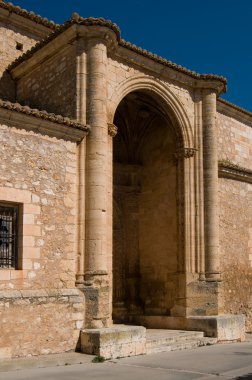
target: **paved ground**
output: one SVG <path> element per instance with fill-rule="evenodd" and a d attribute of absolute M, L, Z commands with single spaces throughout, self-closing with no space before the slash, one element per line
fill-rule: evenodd
<path fill-rule="evenodd" d="M 252 380 L 252 342 L 230 344 L 221 344 L 188 350 L 163 353 L 158 353 L 135 357 L 112 360 L 104 363 L 92 364 L 90 356 L 78 354 L 53 355 L 41 358 L 8 362 L 0 362 L 0 380 L 108 380 L 118 379 L 121 380 L 192 380 L 232 380 Z M 46 368 L 37 368 L 42 366 L 46 366 Z M 84 364 L 73 364 L 82 362 Z"/>

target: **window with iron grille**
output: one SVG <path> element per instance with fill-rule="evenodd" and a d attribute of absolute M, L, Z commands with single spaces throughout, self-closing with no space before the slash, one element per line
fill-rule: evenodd
<path fill-rule="evenodd" d="M 0 268 L 17 268 L 18 260 L 18 211 L 19 209 L 18 205 L 14 205 L 7 203 L 0 203 Z"/>

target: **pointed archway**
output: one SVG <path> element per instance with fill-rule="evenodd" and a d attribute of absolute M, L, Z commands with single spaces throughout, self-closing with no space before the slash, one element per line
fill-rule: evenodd
<path fill-rule="evenodd" d="M 170 315 L 178 297 L 179 277 L 179 268 L 181 267 L 178 216 L 179 193 L 178 189 L 179 177 L 176 153 L 181 144 L 181 137 L 173 120 L 151 92 L 145 91 L 133 91 L 123 98 L 117 108 L 114 118 L 114 122 L 119 129 L 113 143 L 113 201 L 114 205 L 113 218 L 113 321 L 118 322 L 126 322 L 132 319 L 136 315 Z"/>

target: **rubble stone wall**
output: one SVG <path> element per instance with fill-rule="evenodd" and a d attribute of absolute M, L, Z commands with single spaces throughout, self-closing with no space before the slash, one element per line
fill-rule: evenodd
<path fill-rule="evenodd" d="M 83 326 L 83 316 L 84 302 L 83 297 L 77 289 L 41 289 L 39 290 L 26 290 L 20 291 L 14 290 L 8 291 L 0 291 L 0 321 L 1 325 L 0 346 L 0 360 L 4 358 L 10 358 L 63 352 L 76 349 L 78 342 L 80 330 Z"/>
<path fill-rule="evenodd" d="M 10 124 L 0 126 L 1 175 L 0 182 L 0 202 L 14 202 L 20 204 L 23 210 L 22 219 L 22 235 L 19 242 L 19 269 L 0 269 L 0 318 L 1 330 L 0 357 L 9 357 L 52 352 L 62 352 L 75 348 L 78 340 L 78 332 L 83 324 L 83 314 L 84 302 L 75 288 L 76 200 L 76 177 L 77 165 L 76 161 L 77 149 L 76 144 L 59 139 L 16 128 Z"/>

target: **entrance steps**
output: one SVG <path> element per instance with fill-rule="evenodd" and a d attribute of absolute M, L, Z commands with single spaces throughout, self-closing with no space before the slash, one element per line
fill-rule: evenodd
<path fill-rule="evenodd" d="M 146 329 L 146 349 L 147 353 L 168 352 L 177 350 L 190 349 L 202 346 L 211 345 L 217 343 L 217 338 L 213 338 L 205 337 L 203 332 L 197 331 L 171 330 L 163 329 Z"/>
<path fill-rule="evenodd" d="M 147 329 L 141 326 L 123 325 L 114 325 L 108 328 L 92 329 L 84 329 L 81 331 L 80 342 L 80 348 L 83 353 L 102 356 L 106 359 L 110 359 L 147 354 L 149 353 L 164 352 L 179 350 L 196 348 L 196 347 L 209 345 L 217 343 L 217 338 L 212 338 L 204 337 L 204 333 L 200 331 L 168 330 L 169 329 Z"/>

